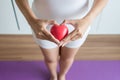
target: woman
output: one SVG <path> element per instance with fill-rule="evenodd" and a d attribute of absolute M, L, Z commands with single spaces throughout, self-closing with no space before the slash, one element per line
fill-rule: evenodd
<path fill-rule="evenodd" d="M 87 37 L 89 31 L 91 27 L 91 24 L 98 14 L 102 11 L 106 4 L 107 4 L 108 0 L 34 0 L 32 6 L 32 10 L 30 7 L 28 3 L 28 0 L 16 0 L 16 3 L 23 14 L 30 25 L 32 30 L 34 39 L 38 45 L 39 45 L 42 52 L 43 53 L 45 62 L 51 74 L 51 76 L 50 80 L 66 80 L 66 75 L 72 64 L 74 60 L 74 58 L 77 52 L 80 47 L 85 41 Z M 50 33 L 51 25 L 55 25 L 54 24 L 66 24 L 69 30 L 69 34 L 64 39 L 60 41 L 58 40 Z M 58 74 L 56 70 L 58 60 L 58 56 L 60 53 L 60 61 L 59 59 L 60 67 L 60 71 Z"/>

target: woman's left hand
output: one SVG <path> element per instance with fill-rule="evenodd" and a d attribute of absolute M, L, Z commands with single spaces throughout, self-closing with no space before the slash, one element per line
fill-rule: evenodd
<path fill-rule="evenodd" d="M 77 19 L 73 20 L 65 20 L 60 24 L 70 24 L 74 26 L 72 27 L 76 28 L 70 33 L 62 40 L 61 41 L 59 46 L 63 46 L 62 47 L 66 44 L 71 41 L 78 40 L 76 39 L 82 38 L 82 37 L 86 31 L 89 25 L 90 25 L 90 21 L 87 19 Z"/>

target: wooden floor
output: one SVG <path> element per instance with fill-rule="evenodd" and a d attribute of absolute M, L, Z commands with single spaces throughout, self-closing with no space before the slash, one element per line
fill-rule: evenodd
<path fill-rule="evenodd" d="M 75 58 L 77 60 L 120 60 L 120 35 L 88 35 L 87 39 L 83 45 L 82 45 L 77 54 Z M 40 50 L 38 45 L 34 42 L 32 35 L 0 35 L 0 60 L 43 60 L 43 57 Z"/>

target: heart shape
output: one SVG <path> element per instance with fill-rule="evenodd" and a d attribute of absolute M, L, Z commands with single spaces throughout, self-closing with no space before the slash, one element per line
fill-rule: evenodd
<path fill-rule="evenodd" d="M 61 25 L 54 24 L 51 28 L 50 32 L 51 32 L 54 37 L 60 41 L 65 37 L 68 35 L 68 29 L 66 25 L 64 24 L 59 24 Z"/>

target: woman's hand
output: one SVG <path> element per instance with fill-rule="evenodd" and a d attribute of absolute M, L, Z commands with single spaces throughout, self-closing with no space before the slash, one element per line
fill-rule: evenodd
<path fill-rule="evenodd" d="M 63 45 L 62 46 L 62 47 L 66 44 L 71 41 L 78 40 L 76 39 L 82 38 L 82 37 L 86 31 L 89 25 L 90 25 L 90 21 L 89 20 L 84 18 L 84 19 L 68 20 L 64 20 L 62 24 L 69 24 L 73 25 L 74 29 L 75 28 L 69 35 L 68 33 L 68 37 L 67 35 L 63 40 L 62 39 L 60 45 L 59 46 Z"/>
<path fill-rule="evenodd" d="M 58 41 L 46 28 L 48 24 L 49 25 L 57 24 L 56 21 L 52 20 L 47 20 L 35 19 L 31 19 L 33 20 L 29 20 L 28 22 L 30 25 L 32 29 L 36 35 L 36 37 L 44 40 L 49 40 L 56 43 L 58 46 L 60 42 L 59 43 L 59 39 Z"/>

